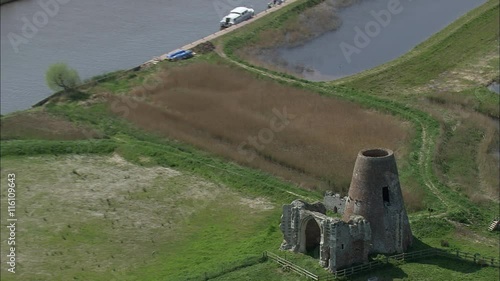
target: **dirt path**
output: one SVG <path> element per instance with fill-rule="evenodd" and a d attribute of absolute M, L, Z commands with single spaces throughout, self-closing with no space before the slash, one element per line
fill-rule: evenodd
<path fill-rule="evenodd" d="M 425 172 L 428 168 L 432 160 L 432 152 L 430 146 L 432 140 L 428 135 L 426 126 L 419 120 L 419 124 L 422 130 L 422 145 L 421 149 L 419 153 L 419 165 L 424 167 L 423 168 Z M 448 211 L 450 207 L 450 203 L 448 199 L 444 197 L 437 187 L 436 187 L 434 183 L 428 176 L 424 176 L 424 183 L 429 189 L 440 201 L 446 208 Z M 435 214 L 438 215 L 440 214 Z"/>

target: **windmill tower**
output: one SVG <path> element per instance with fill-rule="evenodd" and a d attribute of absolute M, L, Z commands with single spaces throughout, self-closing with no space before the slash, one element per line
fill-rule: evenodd
<path fill-rule="evenodd" d="M 382 253 L 387 254 L 406 251 L 412 242 L 412 235 L 401 191 L 396 163 L 394 155 L 392 151 L 387 149 L 369 149 L 359 151 L 355 164 L 351 183 L 343 217 L 343 221 L 348 221 L 352 215 L 357 215 L 362 216 L 370 223 L 372 234 L 372 240 L 371 253 Z"/>

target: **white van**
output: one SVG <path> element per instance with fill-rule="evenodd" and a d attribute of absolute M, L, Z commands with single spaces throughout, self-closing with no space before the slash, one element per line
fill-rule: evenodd
<path fill-rule="evenodd" d="M 226 28 L 252 18 L 255 14 L 254 10 L 250 8 L 242 7 L 238 7 L 229 12 L 230 13 L 221 20 L 220 23 L 221 28 Z"/>

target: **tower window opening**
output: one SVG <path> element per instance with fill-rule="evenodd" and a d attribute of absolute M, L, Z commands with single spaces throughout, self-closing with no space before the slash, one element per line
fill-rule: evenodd
<path fill-rule="evenodd" d="M 383 194 L 383 199 L 384 203 L 390 204 L 389 191 L 389 190 L 388 186 L 384 186 L 386 187 L 383 187 L 383 191 L 382 196 Z"/>

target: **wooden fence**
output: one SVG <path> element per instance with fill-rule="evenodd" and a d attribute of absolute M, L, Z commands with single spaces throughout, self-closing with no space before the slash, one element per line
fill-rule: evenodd
<path fill-rule="evenodd" d="M 448 251 L 439 249 L 435 249 L 438 256 L 441 256 L 445 257 L 471 261 L 478 264 L 483 266 L 500 267 L 500 261 L 498 258 L 488 257 L 483 257 L 479 254 L 475 254 L 464 252 L 457 250 L 452 250 Z"/>
<path fill-rule="evenodd" d="M 311 272 L 297 265 L 296 265 L 289 261 L 271 252 L 264 252 L 264 256 L 276 262 L 286 269 L 291 270 L 299 274 L 307 277 L 313 280 L 318 281 L 320 280 L 318 276 L 319 275 L 314 274 Z"/>
<path fill-rule="evenodd" d="M 447 250 L 432 248 L 430 249 L 423 250 L 407 253 L 403 253 L 385 257 L 385 258 L 372 261 L 367 263 L 354 266 L 323 275 L 317 275 L 310 272 L 277 255 L 270 252 L 265 252 L 264 256 L 268 257 L 284 267 L 311 279 L 317 281 L 335 280 L 336 278 L 349 276 L 381 267 L 390 264 L 395 261 L 411 261 L 428 257 L 442 257 L 470 261 L 483 266 L 500 267 L 499 258 L 483 257 L 479 254 L 475 254 L 464 252 L 457 250 Z"/>
<path fill-rule="evenodd" d="M 436 257 L 434 256 L 471 261 L 477 264 L 485 266 L 499 267 L 499 259 L 490 257 L 483 257 L 479 254 L 473 254 L 456 250 L 447 250 L 432 248 L 424 250 L 407 253 L 404 253 L 388 256 L 383 260 L 378 260 L 344 269 L 333 272 L 333 277 L 346 277 L 384 265 L 388 264 L 392 261 L 410 261 L 430 257 Z"/>

